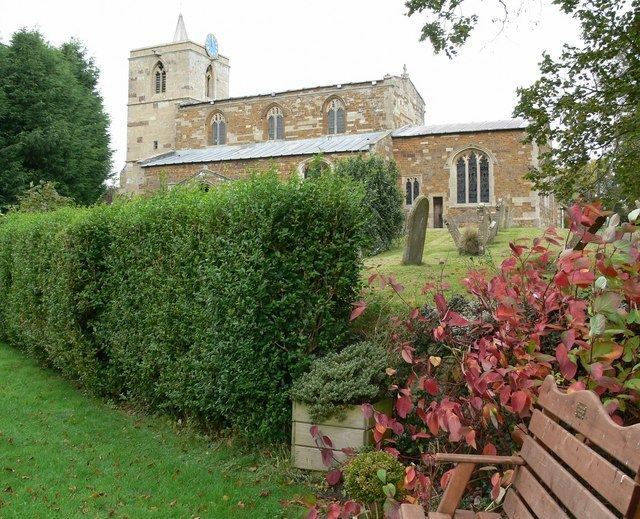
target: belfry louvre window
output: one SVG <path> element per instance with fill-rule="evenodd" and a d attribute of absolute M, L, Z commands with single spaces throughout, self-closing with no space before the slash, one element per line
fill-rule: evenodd
<path fill-rule="evenodd" d="M 489 161 L 487 155 L 480 151 L 476 150 L 470 150 L 459 156 L 455 164 L 456 200 L 457 204 L 465 204 L 490 203 L 490 184 Z"/>
<path fill-rule="evenodd" d="M 277 140 L 284 139 L 284 118 L 282 110 L 280 107 L 272 107 L 269 111 L 267 116 L 268 136 L 268 140 Z"/>
<path fill-rule="evenodd" d="M 215 145 L 221 145 L 226 144 L 226 121 L 224 117 L 221 113 L 216 113 L 213 117 L 211 121 L 211 133 L 210 144 Z"/>
<path fill-rule="evenodd" d="M 161 62 L 156 67 L 154 76 L 155 82 L 155 93 L 162 93 L 166 92 L 166 72 Z"/>
<path fill-rule="evenodd" d="M 327 111 L 327 120 L 328 134 L 332 135 L 345 133 L 346 129 L 346 112 L 343 103 L 338 99 L 333 99 L 329 104 Z"/>

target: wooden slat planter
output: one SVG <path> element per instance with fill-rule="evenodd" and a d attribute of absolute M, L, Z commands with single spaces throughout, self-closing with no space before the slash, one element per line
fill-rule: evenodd
<path fill-rule="evenodd" d="M 374 425 L 373 420 L 367 420 L 362 413 L 361 406 L 351 406 L 342 420 L 333 419 L 317 424 L 322 434 L 328 436 L 333 444 L 333 453 L 336 460 L 341 461 L 347 457 L 341 450 L 345 448 L 352 448 L 357 449 L 373 442 L 372 427 Z M 292 425 L 292 456 L 294 466 L 301 469 L 323 471 L 329 470 L 322 462 L 320 450 L 310 432 L 310 428 L 314 425 L 311 419 L 306 405 L 299 402 L 293 402 Z M 391 401 L 386 400 L 374 405 L 375 409 L 389 414 L 391 410 Z"/>

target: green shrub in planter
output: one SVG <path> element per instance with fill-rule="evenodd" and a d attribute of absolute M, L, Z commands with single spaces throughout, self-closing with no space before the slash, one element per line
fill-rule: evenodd
<path fill-rule="evenodd" d="M 384 394 L 385 370 L 388 366 L 388 354 L 383 346 L 370 342 L 360 342 L 348 346 L 340 352 L 329 354 L 314 361 L 310 371 L 296 381 L 292 390 L 292 398 L 307 405 L 311 418 L 315 423 L 319 423 L 333 416 L 339 416 L 350 405 L 379 400 Z"/>
<path fill-rule="evenodd" d="M 383 503 L 387 497 L 393 497 L 397 499 L 402 492 L 405 470 L 403 465 L 389 453 L 382 451 L 370 451 L 360 453 L 347 463 L 344 468 L 344 488 L 348 498 L 369 505 Z"/>

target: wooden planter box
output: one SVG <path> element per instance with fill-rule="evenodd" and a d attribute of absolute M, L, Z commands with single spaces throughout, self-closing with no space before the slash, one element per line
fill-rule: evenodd
<path fill-rule="evenodd" d="M 355 405 L 346 410 L 346 415 L 343 420 L 330 419 L 324 422 L 317 424 L 322 434 L 328 436 L 333 444 L 334 457 L 340 462 L 347 456 L 341 450 L 345 448 L 352 448 L 357 449 L 363 446 L 373 444 L 372 428 L 374 424 L 373 419 L 368 420 L 364 417 L 360 405 Z M 294 467 L 307 470 L 327 471 L 329 469 L 322 462 L 321 453 L 310 433 L 310 429 L 314 424 L 309 415 L 306 405 L 294 400 L 292 418 L 292 455 Z M 385 400 L 374 405 L 374 409 L 387 413 L 391 413 L 391 400 Z"/>

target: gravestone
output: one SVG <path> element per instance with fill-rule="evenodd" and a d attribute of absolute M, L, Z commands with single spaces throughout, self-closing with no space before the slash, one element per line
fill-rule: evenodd
<path fill-rule="evenodd" d="M 452 238 L 457 249 L 460 249 L 461 239 L 462 237 L 459 229 L 457 224 L 454 220 L 447 217 L 443 220 Z"/>
<path fill-rule="evenodd" d="M 490 228 L 492 221 L 488 208 L 484 205 L 480 205 L 477 210 L 479 216 L 478 233 L 480 242 L 483 246 L 489 243 Z"/>
<path fill-rule="evenodd" d="M 421 195 L 415 200 L 413 208 L 408 217 L 406 227 L 407 233 L 404 252 L 402 262 L 403 265 L 420 265 L 422 261 L 429 210 L 429 199 L 425 196 Z"/>
<path fill-rule="evenodd" d="M 497 221 L 493 221 L 489 227 L 488 241 L 486 243 L 487 245 L 493 242 L 498 232 L 499 227 Z"/>
<path fill-rule="evenodd" d="M 499 230 L 503 230 L 507 228 L 507 205 L 504 199 L 499 199 L 496 209 L 497 211 L 496 220 L 498 224 Z"/>

